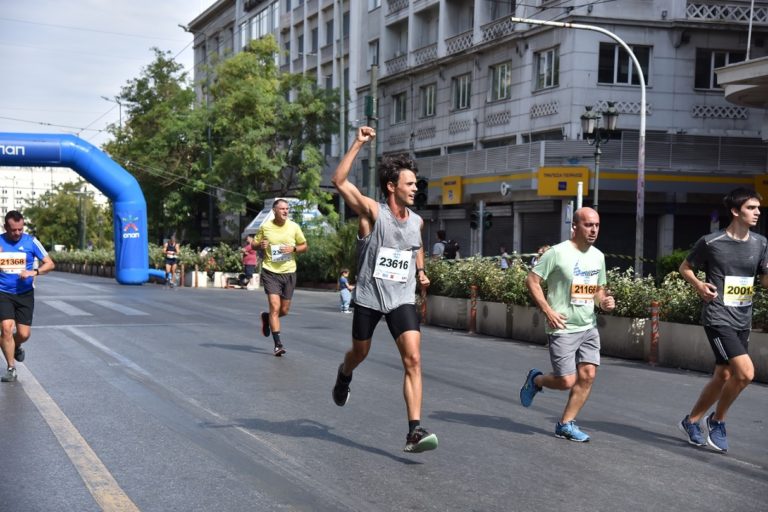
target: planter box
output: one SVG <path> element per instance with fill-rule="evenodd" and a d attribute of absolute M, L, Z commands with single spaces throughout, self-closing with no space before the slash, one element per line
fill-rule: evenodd
<path fill-rule="evenodd" d="M 545 345 L 549 342 L 545 331 L 546 317 L 538 308 L 527 306 L 511 305 L 513 319 L 512 336 L 515 340 L 519 340 L 541 345 Z"/>
<path fill-rule="evenodd" d="M 215 288 L 227 288 L 228 279 L 233 278 L 237 279 L 239 274 L 240 273 L 226 272 L 215 272 L 212 285 Z"/>
<path fill-rule="evenodd" d="M 658 363 L 663 366 L 674 367 L 706 372 L 710 372 L 714 369 L 715 359 L 702 326 L 663 322 L 659 322 L 659 338 Z"/>
<path fill-rule="evenodd" d="M 505 304 L 492 302 L 481 301 L 477 301 L 476 324 L 476 331 L 480 333 L 498 337 L 513 338 L 513 318 L 512 309 Z M 471 309 L 471 300 L 469 306 Z"/>
<path fill-rule="evenodd" d="M 749 349 L 749 353 L 755 367 L 755 380 L 764 383 L 768 383 L 768 333 L 753 331 L 750 336 Z"/>
<path fill-rule="evenodd" d="M 197 288 L 208 287 L 208 278 L 206 272 L 200 271 L 192 271 L 185 274 L 184 283 L 184 287 L 192 287 Z"/>
<path fill-rule="evenodd" d="M 456 329 L 466 330 L 468 325 L 469 307 L 469 299 L 457 299 L 439 296 L 435 296 L 427 295 L 427 319 L 426 323 L 430 325 L 436 325 Z"/>
<path fill-rule="evenodd" d="M 605 315 L 597 315 L 597 324 L 601 341 L 601 354 L 619 358 L 639 360 L 647 360 L 650 353 L 651 323 L 650 319 L 644 318 L 630 318 Z"/>

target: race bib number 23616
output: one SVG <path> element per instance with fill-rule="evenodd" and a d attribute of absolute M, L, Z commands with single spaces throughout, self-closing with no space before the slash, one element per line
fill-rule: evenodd
<path fill-rule="evenodd" d="M 399 282 L 406 282 L 409 274 L 412 254 L 412 250 L 399 250 L 385 247 L 381 247 L 377 254 L 373 277 L 383 279 Z"/>

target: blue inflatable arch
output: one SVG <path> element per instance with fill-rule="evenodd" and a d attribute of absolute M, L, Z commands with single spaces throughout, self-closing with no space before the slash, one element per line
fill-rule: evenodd
<path fill-rule="evenodd" d="M 48 134 L 0 133 L 0 166 L 53 167 L 70 167 L 107 196 L 113 203 L 113 213 L 116 277 L 120 284 L 141 284 L 148 281 L 149 277 L 146 202 L 140 186 L 134 177 L 99 149 L 77 137 L 70 135 Z"/>

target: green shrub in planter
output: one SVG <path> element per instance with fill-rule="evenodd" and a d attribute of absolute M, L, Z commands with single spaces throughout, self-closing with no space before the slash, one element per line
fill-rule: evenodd
<path fill-rule="evenodd" d="M 640 278 L 636 278 L 632 268 L 623 271 L 616 268 L 607 271 L 607 290 L 613 295 L 616 302 L 616 308 L 611 314 L 622 317 L 637 318 L 649 318 L 651 301 L 660 300 L 660 291 L 656 288 L 654 278 L 649 276 Z"/>
<path fill-rule="evenodd" d="M 693 287 L 683 279 L 679 272 L 670 272 L 664 279 L 659 289 L 660 295 L 660 319 L 665 321 L 688 324 L 698 324 L 700 320 L 702 301 Z M 699 273 L 698 277 L 703 280 L 705 277 L 703 273 Z"/>

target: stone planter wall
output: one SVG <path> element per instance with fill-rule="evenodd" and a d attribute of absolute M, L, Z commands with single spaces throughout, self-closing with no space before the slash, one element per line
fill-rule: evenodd
<path fill-rule="evenodd" d="M 546 344 L 547 338 L 544 329 L 545 317 L 537 308 L 477 301 L 476 331 L 482 334 L 542 345 Z M 714 367 L 714 357 L 702 326 L 660 322 L 659 329 L 658 362 L 660 366 L 686 369 L 711 373 Z M 597 319 L 601 340 L 601 353 L 606 356 L 645 361 L 649 361 L 651 341 L 651 320 L 642 318 L 626 318 L 607 315 L 598 315 Z M 427 324 L 462 330 L 468 330 L 470 316 L 470 300 L 435 296 L 427 296 Z M 755 366 L 755 381 L 768 383 L 768 333 L 753 331 L 750 337 L 750 354 Z"/>
<path fill-rule="evenodd" d="M 469 323 L 469 299 L 456 299 L 439 296 L 428 296 L 427 319 L 426 323 L 450 328 L 466 330 Z"/>
<path fill-rule="evenodd" d="M 193 271 L 189 272 L 186 272 L 184 278 L 184 287 L 194 287 L 201 288 L 208 287 L 208 280 L 207 273 L 203 271 Z"/>
<path fill-rule="evenodd" d="M 597 315 L 597 325 L 600 333 L 601 345 L 601 353 L 609 356 L 637 360 L 647 360 L 650 353 L 651 323 L 649 318 L 628 318 L 603 315 Z"/>

